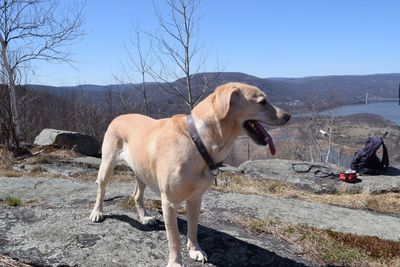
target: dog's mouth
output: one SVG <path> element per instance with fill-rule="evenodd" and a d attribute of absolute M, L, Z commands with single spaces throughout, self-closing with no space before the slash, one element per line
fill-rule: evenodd
<path fill-rule="evenodd" d="M 272 155 L 276 154 L 276 150 L 272 138 L 264 127 L 258 122 L 254 120 L 248 120 L 244 122 L 243 126 L 244 128 L 247 132 L 250 137 L 256 144 L 264 146 L 269 145 L 269 149 Z"/>

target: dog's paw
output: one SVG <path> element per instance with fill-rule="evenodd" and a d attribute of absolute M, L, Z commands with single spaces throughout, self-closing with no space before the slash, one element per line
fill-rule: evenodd
<path fill-rule="evenodd" d="M 193 249 L 189 250 L 189 254 L 190 258 L 196 261 L 201 261 L 203 263 L 207 261 L 207 256 L 205 252 L 202 249 L 198 248 L 197 249 Z"/>
<path fill-rule="evenodd" d="M 100 211 L 96 209 L 95 211 L 95 209 L 91 212 L 90 216 L 90 220 L 93 222 L 99 222 L 103 220 L 103 213 Z"/>
<path fill-rule="evenodd" d="M 156 218 L 155 216 L 145 216 L 141 218 L 140 219 L 141 223 L 144 225 L 155 225 L 157 223 Z"/>

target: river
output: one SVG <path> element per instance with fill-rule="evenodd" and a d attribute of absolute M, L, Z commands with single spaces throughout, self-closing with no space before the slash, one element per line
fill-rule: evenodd
<path fill-rule="evenodd" d="M 363 104 L 353 105 L 347 105 L 339 107 L 335 109 L 335 115 L 344 116 L 361 113 L 367 113 L 376 114 L 381 116 L 388 120 L 392 121 L 398 125 L 400 125 L 400 105 L 396 102 L 383 102 L 379 103 L 372 103 L 367 105 Z M 319 113 L 323 115 L 327 115 L 328 113 L 327 111 Z"/>

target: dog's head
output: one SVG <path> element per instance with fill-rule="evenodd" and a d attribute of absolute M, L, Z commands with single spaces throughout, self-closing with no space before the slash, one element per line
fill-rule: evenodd
<path fill-rule="evenodd" d="M 255 141 L 259 145 L 269 145 L 271 153 L 275 155 L 275 148 L 272 141 L 272 138 L 261 124 L 263 123 L 269 125 L 282 125 L 286 123 L 290 120 L 291 116 L 289 113 L 269 103 L 266 94 L 257 87 L 242 83 L 227 83 L 217 88 L 212 99 L 214 111 L 220 121 L 228 120 L 233 122 L 237 125 L 240 125 L 241 129 Z"/>

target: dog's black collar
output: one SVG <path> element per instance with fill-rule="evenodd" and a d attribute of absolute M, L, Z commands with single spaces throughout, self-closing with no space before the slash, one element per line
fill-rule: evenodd
<path fill-rule="evenodd" d="M 189 133 L 193 141 L 202 157 L 204 159 L 208 166 L 211 171 L 215 170 L 222 166 L 222 162 L 216 164 L 213 160 L 211 156 L 208 152 L 196 128 L 192 115 L 191 114 L 187 116 L 186 121 Z"/>

